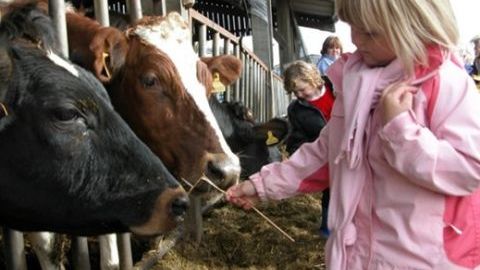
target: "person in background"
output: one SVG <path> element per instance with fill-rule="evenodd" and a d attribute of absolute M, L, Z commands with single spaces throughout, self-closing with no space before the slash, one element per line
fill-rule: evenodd
<path fill-rule="evenodd" d="M 478 90 L 480 91 L 480 35 L 476 35 L 471 41 L 473 43 L 474 47 L 474 57 L 473 62 L 471 66 L 468 70 L 473 79 L 474 80 Z"/>
<path fill-rule="evenodd" d="M 286 142 L 286 150 L 291 156 L 303 143 L 312 142 L 317 139 L 320 132 L 330 118 L 334 100 L 333 91 L 331 84 L 327 83 L 322 79 L 321 75 L 315 66 L 303 61 L 295 61 L 288 65 L 284 73 L 284 88 L 288 94 L 293 93 L 296 98 L 289 104 L 287 112 L 292 131 Z M 320 235 L 325 238 L 330 234 L 327 226 L 329 195 L 329 190 L 325 189 L 322 195 L 322 213 L 320 229 Z"/>
<path fill-rule="evenodd" d="M 479 71 L 480 69 L 480 60 L 477 59 L 480 57 L 480 35 L 476 35 L 471 41 L 473 43 L 474 47 L 474 55 L 477 60 L 478 60 L 476 64 L 478 65 L 477 67 Z"/>
<path fill-rule="evenodd" d="M 449 0 L 335 0 L 334 4 L 338 18 L 350 24 L 352 40 L 357 49 L 353 54 L 345 54 L 330 67 L 327 73 L 337 93 L 330 120 L 316 141 L 302 145 L 288 160 L 267 165 L 247 180 L 228 189 L 226 195 L 227 201 L 248 210 L 259 200 L 279 200 L 304 193 L 320 191 L 330 186 L 330 197 L 328 226 L 331 231 L 325 247 L 326 267 L 333 270 L 360 269 L 446 269 L 453 270 L 480 269 L 480 97 L 473 82 L 455 53 L 459 38 L 459 32 Z"/>
<path fill-rule="evenodd" d="M 343 48 L 340 39 L 336 36 L 328 36 L 323 43 L 321 53 L 321 57 L 318 61 L 317 63 L 317 67 L 320 72 L 322 76 L 325 76 L 328 68 L 343 52 Z"/>

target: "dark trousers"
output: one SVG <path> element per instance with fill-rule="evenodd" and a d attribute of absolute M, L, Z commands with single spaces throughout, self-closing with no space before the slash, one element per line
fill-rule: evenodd
<path fill-rule="evenodd" d="M 328 228 L 327 224 L 328 216 L 328 210 L 330 195 L 329 189 L 325 189 L 322 194 L 322 198 L 321 202 L 322 210 L 321 224 L 320 229 L 326 229 Z"/>

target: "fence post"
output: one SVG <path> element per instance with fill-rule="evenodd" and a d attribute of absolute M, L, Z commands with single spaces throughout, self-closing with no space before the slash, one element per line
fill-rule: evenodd
<path fill-rule="evenodd" d="M 63 0 L 50 0 L 48 4 L 49 13 L 54 25 L 57 35 L 57 47 L 61 52 L 63 57 L 68 58 L 68 46 L 67 29 L 65 15 L 65 5 Z"/>
<path fill-rule="evenodd" d="M 202 200 L 201 196 L 195 195 L 190 195 L 191 207 L 188 209 L 185 221 L 186 235 L 190 238 L 199 243 L 201 242 L 203 231 L 202 206 Z"/>
<path fill-rule="evenodd" d="M 102 0 L 94 0 L 94 7 L 95 19 L 103 26 L 109 26 L 109 18 L 108 5 L 108 1 Z"/>
<path fill-rule="evenodd" d="M 27 268 L 26 260 L 25 256 L 24 239 L 22 232 L 17 231 L 3 227 L 4 246 L 4 251 L 6 262 L 6 269 L 11 270 L 26 270 Z"/>
<path fill-rule="evenodd" d="M 73 237 L 72 242 L 72 254 L 74 254 L 73 259 L 73 268 L 77 270 L 87 270 L 91 269 L 89 257 L 88 245 L 86 237 Z"/>
<path fill-rule="evenodd" d="M 130 233 L 121 233 L 117 234 L 117 242 L 119 251 L 120 267 L 121 270 L 128 270 L 132 269 L 133 265 L 132 252 L 131 248 Z"/>

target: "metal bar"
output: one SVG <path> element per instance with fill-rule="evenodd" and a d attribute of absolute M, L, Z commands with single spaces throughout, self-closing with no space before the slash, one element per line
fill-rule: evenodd
<path fill-rule="evenodd" d="M 241 79 L 243 76 L 243 71 L 240 79 L 235 82 L 234 92 L 232 96 L 234 97 L 235 101 L 237 101 L 239 100 L 239 96 L 241 83 Z M 234 54 L 237 58 L 241 59 L 240 56 L 240 47 L 238 44 L 234 44 L 234 49 L 233 47 Z M 243 65 L 243 62 L 242 63 Z"/>
<path fill-rule="evenodd" d="M 254 78 L 255 73 L 254 72 L 255 63 L 250 57 L 248 62 L 249 64 L 248 74 L 249 73 L 248 87 L 247 96 L 247 105 L 250 108 L 254 107 L 252 102 L 253 100 L 254 84 L 255 76 Z"/>
<path fill-rule="evenodd" d="M 254 101 L 257 107 L 257 111 L 260 112 L 262 112 L 263 105 L 262 100 L 262 86 L 261 82 L 262 82 L 261 78 L 262 74 L 262 70 L 260 66 L 258 65 L 257 64 L 256 71 L 256 78 L 255 82 L 256 84 L 255 90 L 256 88 L 255 95 L 255 101 Z M 260 120 L 263 122 L 263 119 Z"/>
<path fill-rule="evenodd" d="M 129 270 L 133 268 L 133 263 L 131 245 L 130 237 L 130 233 L 120 233 L 118 234 L 117 235 L 117 242 L 119 254 L 120 264 L 120 269 L 123 270 Z"/>
<path fill-rule="evenodd" d="M 186 229 L 186 233 L 188 237 L 198 243 L 201 241 L 203 232 L 202 208 L 201 196 L 191 195 L 190 196 L 191 207 L 188 208 L 185 223 Z"/>
<path fill-rule="evenodd" d="M 71 244 L 72 248 L 72 253 L 74 254 L 72 263 L 73 265 L 73 269 L 80 270 L 90 270 L 91 268 L 89 258 L 89 253 L 88 249 L 87 238 L 85 237 L 74 237 Z"/>
<path fill-rule="evenodd" d="M 229 55 L 230 53 L 230 41 L 228 38 L 224 38 L 223 41 L 223 54 L 225 55 Z M 230 85 L 227 87 L 227 91 L 224 94 L 225 101 L 231 101 L 232 95 L 232 91 L 234 91 L 234 85 Z"/>
<path fill-rule="evenodd" d="M 199 27 L 198 33 L 199 39 L 199 49 L 198 54 L 201 58 L 202 57 L 206 55 L 206 42 L 207 28 L 205 24 L 201 24 Z"/>
<path fill-rule="evenodd" d="M 215 32 L 213 36 L 212 52 L 213 56 L 218 56 L 220 53 L 220 34 L 217 32 Z"/>
<path fill-rule="evenodd" d="M 260 110 L 262 114 L 262 122 L 266 120 L 266 115 L 265 113 L 267 109 L 266 108 L 274 101 L 267 103 L 267 101 L 265 97 L 266 90 L 266 86 L 265 82 L 266 72 L 269 72 L 264 70 L 263 70 L 261 71 L 260 82 L 261 95 L 260 102 L 261 108 Z"/>
<path fill-rule="evenodd" d="M 258 96 L 257 94 L 259 90 L 257 86 L 258 86 L 258 65 L 254 62 L 253 61 L 252 72 L 253 78 L 251 83 L 252 85 L 251 97 L 250 98 L 251 105 L 255 110 L 257 112 L 256 114 L 257 116 L 259 111 L 258 104 Z"/>
<path fill-rule="evenodd" d="M 64 58 L 68 58 L 69 55 L 68 50 L 68 45 L 67 30 L 65 12 L 65 4 L 63 0 L 50 0 L 48 3 L 49 13 L 54 25 L 57 35 L 57 47 Z"/>
<path fill-rule="evenodd" d="M 260 122 L 264 122 L 263 112 L 264 110 L 265 105 L 264 102 L 264 91 L 262 83 L 262 78 L 263 74 L 261 69 L 259 67 L 257 71 L 256 87 L 257 91 L 256 92 L 257 97 L 256 102 L 257 110 L 259 117 L 260 118 L 258 118 Z"/>
<path fill-rule="evenodd" d="M 94 0 L 94 5 L 95 19 L 103 26 L 108 26 L 110 25 L 109 20 L 108 1 L 104 0 Z"/>
<path fill-rule="evenodd" d="M 142 18 L 142 12 L 141 1 L 139 0 L 128 0 L 129 4 L 130 19 L 131 23 L 135 23 L 137 21 Z"/>
<path fill-rule="evenodd" d="M 12 230 L 4 227 L 3 230 L 5 261 L 6 259 L 6 270 L 26 270 L 27 268 L 25 253 L 23 233 L 18 231 Z"/>
<path fill-rule="evenodd" d="M 224 40 L 223 49 L 223 54 L 227 55 L 230 54 L 230 40 L 227 38 L 222 39 Z"/>
<path fill-rule="evenodd" d="M 267 89 L 266 94 L 266 100 L 272 100 L 272 96 L 273 86 L 272 88 L 273 82 L 273 78 L 271 69 L 268 69 L 268 72 L 266 80 L 267 84 L 266 85 Z M 273 114 L 276 109 L 277 104 L 273 104 L 272 102 L 270 109 L 266 111 L 266 119 L 271 119 L 273 116 Z"/>
<path fill-rule="evenodd" d="M 244 74 L 243 78 L 242 91 L 240 92 L 241 96 L 241 100 L 240 100 L 243 104 L 247 105 L 247 98 L 249 89 L 249 85 L 248 83 L 250 79 L 249 74 L 249 63 L 248 54 L 243 54 L 244 68 Z"/>

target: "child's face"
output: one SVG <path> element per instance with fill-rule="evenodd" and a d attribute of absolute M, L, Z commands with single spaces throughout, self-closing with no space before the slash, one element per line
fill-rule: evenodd
<path fill-rule="evenodd" d="M 474 51 L 475 57 L 478 57 L 480 54 L 480 40 L 478 40 L 474 42 Z"/>
<path fill-rule="evenodd" d="M 341 52 L 341 50 L 338 46 L 332 45 L 334 46 L 330 46 L 327 50 L 327 54 L 332 57 L 336 59 L 340 56 Z"/>
<path fill-rule="evenodd" d="M 396 58 L 396 56 L 388 41 L 385 36 L 379 34 L 366 32 L 365 30 L 352 26 L 351 27 L 351 33 L 352 41 L 357 48 L 362 57 L 364 62 L 370 67 L 385 66 L 387 65 Z"/>
<path fill-rule="evenodd" d="M 294 94 L 297 98 L 302 99 L 309 101 L 314 99 L 317 98 L 320 93 L 320 90 L 309 83 L 301 80 L 296 81 L 296 86 L 293 92 Z"/>

